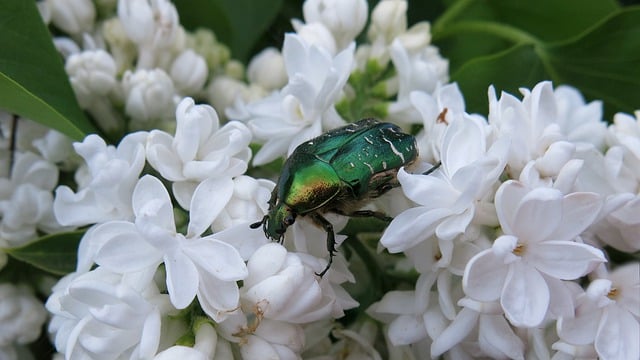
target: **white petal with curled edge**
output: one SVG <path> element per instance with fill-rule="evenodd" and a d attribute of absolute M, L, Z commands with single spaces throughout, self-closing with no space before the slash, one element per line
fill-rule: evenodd
<path fill-rule="evenodd" d="M 562 202 L 563 198 L 561 193 L 555 189 L 543 188 L 535 188 L 526 194 L 516 209 L 513 219 L 513 230 L 520 239 L 528 244 L 534 244 L 548 239 L 548 236 L 556 230 L 562 221 Z"/>
<path fill-rule="evenodd" d="M 396 216 L 385 231 L 380 241 L 380 243 L 388 249 L 392 253 L 400 252 L 412 247 L 425 240 L 434 234 L 436 228 L 442 219 L 451 214 L 449 209 L 438 209 L 425 211 L 422 207 L 418 207 L 409 209 Z"/>
<path fill-rule="evenodd" d="M 213 277 L 203 278 L 202 279 L 197 292 L 198 299 L 203 309 L 214 321 L 219 322 L 223 321 L 228 316 L 238 308 L 240 295 L 237 283 L 234 281 L 223 281 Z"/>
<path fill-rule="evenodd" d="M 625 310 L 617 306 L 613 305 L 606 308 L 603 313 L 603 317 L 600 322 L 597 333 L 594 345 L 599 356 L 604 359 L 636 359 L 640 358 L 640 328 L 639 320 Z"/>
<path fill-rule="evenodd" d="M 193 195 L 190 206 L 190 219 L 186 236 L 190 238 L 201 235 L 213 222 L 213 220 L 217 217 L 227 204 L 233 194 L 234 184 L 232 178 L 210 178 L 204 181 L 197 186 Z"/>
<path fill-rule="evenodd" d="M 175 232 L 175 224 L 172 204 L 168 192 L 160 180 L 153 176 L 149 175 L 144 175 L 137 183 L 132 196 L 132 201 L 134 212 L 137 218 L 144 218 L 155 225 L 170 232 Z"/>
<path fill-rule="evenodd" d="M 166 278 L 167 289 L 172 303 L 177 309 L 184 309 L 190 304 L 196 295 L 200 279 L 196 266 L 193 263 L 186 255 L 177 250 L 175 253 L 165 256 Z"/>
<path fill-rule="evenodd" d="M 527 250 L 527 258 L 535 268 L 552 277 L 564 280 L 573 280 L 585 275 L 594 269 L 597 265 L 606 261 L 603 253 L 601 250 L 589 245 L 567 241 L 546 241 L 531 247 Z"/>
<path fill-rule="evenodd" d="M 493 301 L 499 298 L 507 276 L 508 267 L 497 257 L 490 248 L 479 253 L 472 258 L 466 266 L 463 278 L 463 287 L 465 294 L 474 299 L 482 301 Z"/>
<path fill-rule="evenodd" d="M 421 317 L 414 315 L 402 315 L 393 320 L 389 326 L 388 333 L 389 339 L 392 344 L 396 346 L 406 345 L 415 343 L 427 337 L 426 329 Z"/>
<path fill-rule="evenodd" d="M 515 262 L 510 265 L 510 270 L 505 282 L 500 301 L 506 316 L 513 325 L 520 327 L 534 327 L 539 325 L 545 318 L 550 300 L 549 289 L 541 274 L 534 269 L 521 262 Z"/>
<path fill-rule="evenodd" d="M 204 276 L 213 276 L 224 281 L 237 281 L 245 278 L 248 274 L 246 266 L 243 260 L 234 247 L 224 242 L 207 237 L 207 238 L 187 240 L 188 244 L 183 249 L 184 253 L 190 257 L 200 268 L 209 274 L 201 274 Z"/>

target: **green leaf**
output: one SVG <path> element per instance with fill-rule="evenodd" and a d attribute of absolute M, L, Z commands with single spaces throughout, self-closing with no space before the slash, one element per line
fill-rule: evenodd
<path fill-rule="evenodd" d="M 458 82 L 467 101 L 469 112 L 486 112 L 487 106 L 486 90 L 489 85 L 494 84 L 497 89 L 515 93 L 518 87 L 532 87 L 539 81 L 548 79 L 553 81 L 555 86 L 566 84 L 576 87 L 590 100 L 601 99 L 605 101 L 605 114 L 608 119 L 616 112 L 631 112 L 640 107 L 640 99 L 637 95 L 640 88 L 640 7 L 623 9 L 614 13 L 579 36 L 564 42 L 551 44 L 541 42 L 516 29 L 504 27 L 505 31 L 511 31 L 514 39 L 522 39 L 514 47 L 500 53 L 476 58 L 467 62 L 451 75 L 452 81 Z M 496 24 L 471 23 L 459 23 L 458 26 L 479 29 L 486 28 L 496 34 L 502 25 Z"/>
<path fill-rule="evenodd" d="M 582 36 L 566 43 L 550 46 L 546 49 L 548 54 L 547 69 L 555 83 L 566 83 L 578 88 L 588 97 L 594 99 L 604 99 L 606 112 L 609 116 L 620 111 L 630 113 L 640 108 L 640 31 L 640 7 L 634 7 L 618 12 Z"/>
<path fill-rule="evenodd" d="M 80 140 L 89 132 L 95 131 L 78 105 L 64 69 L 60 56 L 54 48 L 50 34 L 41 19 L 34 1 L 14 0 L 2 0 L 0 4 L 0 82 L 0 108 L 38 122 L 46 126 L 57 130 L 76 140 Z"/>
<path fill-rule="evenodd" d="M 11 256 L 17 259 L 30 264 L 35 267 L 57 275 L 63 275 L 74 271 L 76 267 L 78 245 L 85 231 L 73 231 L 75 232 L 60 233 L 46 236 L 24 246 L 17 248 L 12 248 L 3 250 Z"/>
<path fill-rule="evenodd" d="M 539 57 L 533 45 L 522 44 L 497 54 L 478 58 L 468 62 L 456 73 L 452 75 L 452 81 L 456 81 L 465 97 L 466 104 L 468 112 L 482 113 L 486 114 L 488 107 L 487 92 L 489 85 L 495 85 L 497 92 L 504 91 L 517 95 L 519 87 L 532 87 L 541 80 L 547 78 L 547 74 Z"/>
<path fill-rule="evenodd" d="M 282 5 L 282 0 L 261 1 L 243 0 L 175 0 L 174 3 L 180 15 L 180 21 L 186 29 L 194 30 L 199 27 L 204 27 L 213 30 L 219 40 L 230 47 L 233 57 L 242 61 L 246 61 L 256 43 L 266 30 L 278 13 Z"/>

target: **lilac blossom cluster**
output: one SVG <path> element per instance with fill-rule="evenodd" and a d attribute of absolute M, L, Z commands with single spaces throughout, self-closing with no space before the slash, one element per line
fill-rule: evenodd
<path fill-rule="evenodd" d="M 45 321 L 45 306 L 50 315 L 48 331 L 60 359 L 358 359 L 445 358 L 634 359 L 640 357 L 640 262 L 612 264 L 607 249 L 628 253 L 640 251 L 640 114 L 616 114 L 610 123 L 604 122 L 601 102 L 587 103 L 577 89 L 541 82 L 517 96 L 488 89 L 489 114 L 467 114 L 462 91 L 448 79 L 448 63 L 431 43 L 428 22 L 407 26 L 407 1 L 382 0 L 370 12 L 365 0 L 305 0 L 303 20 L 293 20 L 294 33 L 286 34 L 282 49 L 267 48 L 254 57 L 245 70 L 209 32 L 189 33 L 181 27 L 176 9 L 168 0 L 47 0 L 39 4 L 43 18 L 69 35 L 54 39 L 79 102 L 106 133 L 127 133 L 116 146 L 93 134 L 73 144 L 61 135 L 22 118 L 18 132 L 9 130 L 11 117 L 1 118 L 3 148 L 8 148 L 8 133 L 17 136 L 16 157 L 0 159 L 11 171 L 0 175 L 0 239 L 3 249 L 23 245 L 41 234 L 86 229 L 79 246 L 76 270 L 56 281 L 44 307 L 26 287 L 0 283 L 0 304 L 18 309 L 1 317 L 0 354 L 15 359 Z M 400 186 L 371 205 L 395 217 L 379 237 L 378 251 L 396 254 L 393 271 L 416 275 L 409 289 L 404 282 L 366 308 L 361 308 L 347 285 L 361 280 L 347 257 L 340 252 L 324 277 L 315 276 L 327 265 L 326 232 L 301 218 L 288 230 L 281 246 L 248 225 L 264 217 L 277 173 L 258 179 L 251 171 L 289 155 L 298 144 L 349 122 L 338 108 L 358 96 L 348 81 L 353 73 L 365 73 L 372 63 L 395 74 L 376 85 L 386 100 L 377 99 L 388 120 L 408 129 L 422 127 L 416 137 L 421 156 L 416 164 L 397 173 Z M 59 185 L 60 170 L 73 171 L 75 186 Z M 337 232 L 346 226 L 348 217 L 328 214 Z M 339 320 L 352 308 L 358 316 L 345 326 Z M 429 176 L 421 173 L 439 161 L 442 165 Z M 96 23 L 96 11 L 114 14 Z M 354 43 L 367 24 L 365 42 Z M 347 237 L 336 235 L 339 245 Z"/>

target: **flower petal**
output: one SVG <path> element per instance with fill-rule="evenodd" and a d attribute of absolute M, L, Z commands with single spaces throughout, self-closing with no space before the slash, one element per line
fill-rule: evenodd
<path fill-rule="evenodd" d="M 383 234 L 380 243 L 388 249 L 390 253 L 395 253 L 403 251 L 427 239 L 434 234 L 435 229 L 441 220 L 451 214 L 448 209 L 425 210 L 422 206 L 406 210 L 394 218 Z"/>
<path fill-rule="evenodd" d="M 581 192 L 579 193 L 572 193 L 565 196 L 562 205 L 562 220 L 557 228 L 551 236 L 555 240 L 572 240 L 592 224 L 598 215 L 603 205 L 603 199 L 601 195 L 595 193 Z"/>
<path fill-rule="evenodd" d="M 184 253 L 188 255 L 201 269 L 208 273 L 200 275 L 205 277 L 212 276 L 224 281 L 236 281 L 245 278 L 248 274 L 246 266 L 236 249 L 232 246 L 224 242 L 207 237 L 197 240 L 191 240 L 183 249 Z"/>
<path fill-rule="evenodd" d="M 552 277 L 564 280 L 573 280 L 585 275 L 594 269 L 597 265 L 606 261 L 602 251 L 590 245 L 566 241 L 545 241 L 529 248 L 526 254 L 526 257 L 532 265 L 537 269 Z"/>
<path fill-rule="evenodd" d="M 177 309 L 184 309 L 190 304 L 196 295 L 198 289 L 199 279 L 199 275 L 196 267 L 192 261 L 183 253 L 178 251 L 165 257 L 166 277 L 167 289 L 169 293 L 171 302 Z"/>
<path fill-rule="evenodd" d="M 597 333 L 594 345 L 599 356 L 604 359 L 636 359 L 640 358 L 640 329 L 640 325 L 637 319 L 630 313 L 615 305 L 613 306 L 608 306 L 604 311 Z"/>
<path fill-rule="evenodd" d="M 191 200 L 190 209 L 190 219 L 186 237 L 191 238 L 201 235 L 213 222 L 230 200 L 233 193 L 234 185 L 232 178 L 225 177 L 223 178 L 210 178 L 204 181 L 197 186 Z"/>
<path fill-rule="evenodd" d="M 515 210 L 513 220 L 512 229 L 521 240 L 530 244 L 539 242 L 548 239 L 548 236 L 556 230 L 562 221 L 562 195 L 558 190 L 547 188 L 535 188 L 527 193 L 522 199 L 519 205 Z"/>
<path fill-rule="evenodd" d="M 499 298 L 507 276 L 507 271 L 508 267 L 497 257 L 490 248 L 479 253 L 472 258 L 467 265 L 463 277 L 463 287 L 465 294 L 474 299 L 482 301 L 493 301 Z"/>
<path fill-rule="evenodd" d="M 550 300 L 549 289 L 541 274 L 536 270 L 520 261 L 516 261 L 510 265 L 509 270 L 501 296 L 501 304 L 505 312 L 506 317 L 514 325 L 518 327 L 534 327 L 539 325 L 544 320 Z"/>
<path fill-rule="evenodd" d="M 401 315 L 395 319 L 389 324 L 388 335 L 390 342 L 395 346 L 407 345 L 415 343 L 427 337 L 426 329 L 422 317 L 414 315 Z"/>

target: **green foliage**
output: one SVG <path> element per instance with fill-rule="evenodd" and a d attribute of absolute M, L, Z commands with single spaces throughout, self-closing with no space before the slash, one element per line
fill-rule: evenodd
<path fill-rule="evenodd" d="M 451 60 L 451 80 L 458 82 L 467 102 L 468 111 L 487 113 L 486 89 L 491 83 L 499 90 L 515 93 L 519 87 L 532 87 L 541 80 L 552 80 L 555 86 L 566 84 L 576 87 L 590 100 L 603 99 L 607 118 L 620 111 L 631 112 L 639 107 L 636 95 L 640 82 L 640 7 L 618 8 L 616 4 L 608 0 L 575 0 L 558 2 L 549 0 L 538 2 L 500 0 L 490 1 L 459 0 L 452 4 L 432 26 L 434 43 L 441 48 L 442 55 Z"/>
<path fill-rule="evenodd" d="M 77 259 L 78 245 L 85 231 L 73 231 L 75 232 L 59 233 L 43 237 L 35 241 L 21 247 L 8 249 L 3 249 L 2 251 L 17 259 L 27 263 L 35 267 L 56 275 L 64 275 L 74 271 L 76 266 Z"/>
<path fill-rule="evenodd" d="M 245 0 L 173 0 L 180 16 L 180 22 L 187 29 L 194 30 L 199 27 L 211 28 L 221 41 L 230 47 L 233 58 L 246 62 L 250 57 L 251 51 L 281 9 L 282 0 L 259 1 Z"/>
<path fill-rule="evenodd" d="M 33 1 L 15 0 L 2 0 L 0 4 L 0 72 L 0 108 L 31 119 L 65 134 L 74 139 L 81 140 L 85 134 L 95 131 L 77 104 L 66 74 L 60 56 L 55 49 L 51 40 L 51 36 L 42 21 Z"/>

